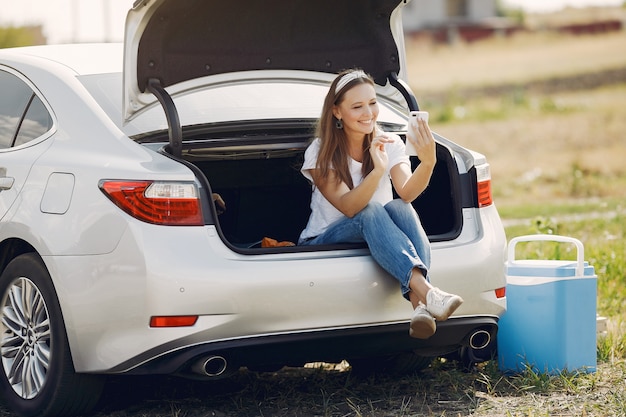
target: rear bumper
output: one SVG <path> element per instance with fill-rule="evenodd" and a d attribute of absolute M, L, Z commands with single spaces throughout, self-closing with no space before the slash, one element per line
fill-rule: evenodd
<path fill-rule="evenodd" d="M 221 356 L 228 364 L 228 369 L 235 370 L 241 366 L 258 367 L 277 365 L 282 366 L 300 366 L 310 362 L 324 362 L 337 363 L 344 359 L 383 356 L 412 351 L 418 355 L 435 357 L 455 352 L 470 345 L 470 340 L 476 332 L 481 332 L 485 346 L 477 350 L 477 357 L 487 358 L 494 351 L 498 324 L 497 316 L 452 318 L 438 324 L 437 332 L 431 338 L 424 340 L 411 338 L 408 334 L 408 322 L 400 322 L 382 325 L 323 330 L 308 332 L 258 336 L 205 343 L 172 351 L 155 358 L 148 359 L 150 352 L 119 365 L 109 372 L 139 375 L 146 374 L 174 374 L 198 378 L 203 376 L 192 371 L 193 364 L 213 356 Z"/>

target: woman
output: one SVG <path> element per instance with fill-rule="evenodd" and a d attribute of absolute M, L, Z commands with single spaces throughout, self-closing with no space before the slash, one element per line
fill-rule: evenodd
<path fill-rule="evenodd" d="M 410 203 L 424 191 L 428 184 L 436 162 L 436 146 L 431 132 L 426 122 L 419 120 L 417 125 L 411 125 L 415 139 L 413 143 L 421 163 L 413 173 L 402 140 L 397 136 L 384 133 L 375 127 L 379 111 L 373 80 L 360 69 L 343 71 L 332 83 L 324 102 L 316 138 L 306 150 L 302 174 L 313 183 L 311 207 L 312 211 L 309 221 L 299 240 L 300 245 L 315 245 L 366 241 L 374 259 L 401 283 L 402 293 L 414 307 L 409 333 L 413 337 L 426 339 L 436 332 L 435 320 L 446 320 L 464 301 L 458 296 L 444 292 L 429 283 L 428 272 L 430 265 L 430 244 L 415 211 Z M 401 199 L 393 200 L 392 185 Z"/>

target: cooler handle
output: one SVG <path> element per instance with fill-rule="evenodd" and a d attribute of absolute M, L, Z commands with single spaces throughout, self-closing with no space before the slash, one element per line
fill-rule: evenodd
<path fill-rule="evenodd" d="M 508 250 L 508 263 L 515 263 L 515 247 L 518 242 L 545 241 L 551 241 L 574 244 L 577 248 L 577 259 L 576 276 L 580 277 L 584 276 L 584 247 L 581 241 L 575 238 L 564 236 L 544 234 L 538 234 L 534 235 L 529 235 L 516 237 L 510 240 Z"/>

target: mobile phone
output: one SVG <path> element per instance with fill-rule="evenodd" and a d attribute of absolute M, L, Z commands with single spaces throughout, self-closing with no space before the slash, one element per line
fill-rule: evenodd
<path fill-rule="evenodd" d="M 409 113 L 411 118 L 415 118 L 425 120 L 427 123 L 429 119 L 429 113 L 426 111 L 412 111 Z"/>
<path fill-rule="evenodd" d="M 427 111 L 411 111 L 409 114 L 408 127 L 406 143 L 406 154 L 412 156 L 417 155 L 417 152 L 411 141 L 413 138 L 413 133 L 412 126 L 415 127 L 419 118 L 428 122 L 429 114 Z"/>

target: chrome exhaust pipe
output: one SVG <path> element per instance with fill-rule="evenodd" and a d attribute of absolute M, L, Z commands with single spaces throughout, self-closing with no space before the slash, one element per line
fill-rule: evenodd
<path fill-rule="evenodd" d="M 476 331 L 470 335 L 469 340 L 469 345 L 471 349 L 476 350 L 481 350 L 487 347 L 491 340 L 491 335 L 488 331 L 480 329 Z"/>
<path fill-rule="evenodd" d="M 196 373 L 207 376 L 213 377 L 217 377 L 225 373 L 227 369 L 228 364 L 226 359 L 222 356 L 216 355 L 206 357 L 198 360 L 192 365 L 191 369 Z"/>

